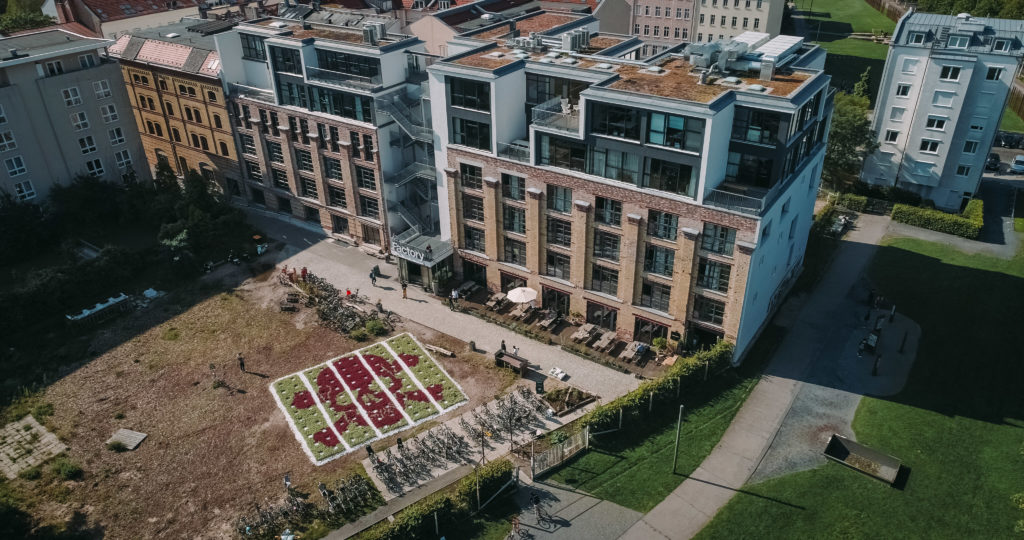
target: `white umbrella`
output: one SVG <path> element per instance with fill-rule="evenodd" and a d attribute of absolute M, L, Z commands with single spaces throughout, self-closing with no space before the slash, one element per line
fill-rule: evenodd
<path fill-rule="evenodd" d="M 538 296 L 538 292 L 532 288 L 526 287 L 519 287 L 509 291 L 506 297 L 510 302 L 519 304 L 524 303 L 532 302 L 536 300 Z"/>

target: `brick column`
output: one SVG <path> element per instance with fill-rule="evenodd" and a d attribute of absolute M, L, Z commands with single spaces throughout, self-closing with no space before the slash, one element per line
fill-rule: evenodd
<path fill-rule="evenodd" d="M 618 296 L 626 305 L 631 305 L 638 292 L 638 288 L 641 286 L 640 271 L 643 255 L 642 233 L 643 229 L 643 216 L 631 213 L 626 215 L 620 249 L 620 267 Z M 624 321 L 619 321 L 620 329 Z"/>
<path fill-rule="evenodd" d="M 526 231 L 527 267 L 533 272 L 540 274 L 545 263 L 544 248 L 546 244 L 545 212 L 542 203 L 543 192 L 537 188 L 528 188 L 528 193 L 526 211 Z"/>
<path fill-rule="evenodd" d="M 751 258 L 757 244 L 740 241 L 736 241 L 730 280 L 730 284 L 724 319 L 722 326 L 725 332 L 725 339 L 735 342 L 738 335 Z"/>
<path fill-rule="evenodd" d="M 485 231 L 486 255 L 493 260 L 500 260 L 503 247 L 501 240 L 502 236 L 501 213 L 499 205 L 500 183 L 492 177 L 484 177 L 483 196 L 484 221 Z"/>
<path fill-rule="evenodd" d="M 321 154 L 321 142 L 317 133 L 307 133 L 307 137 L 311 140 L 310 149 L 312 157 L 312 161 L 314 180 L 317 187 L 317 199 L 322 206 L 327 206 L 327 184 L 323 168 L 323 157 Z M 325 216 L 321 215 L 322 221 Z"/>
<path fill-rule="evenodd" d="M 571 242 L 573 254 L 570 265 L 570 281 L 577 287 L 583 289 L 588 281 L 589 266 L 587 262 L 591 259 L 592 237 L 590 233 L 592 216 L 590 202 L 574 200 L 573 205 L 573 213 L 571 217 L 572 229 L 572 237 Z M 585 305 L 571 307 L 574 311 L 585 312 Z"/>
<path fill-rule="evenodd" d="M 699 234 L 698 230 L 686 227 L 681 229 L 681 233 L 677 239 L 677 246 L 672 283 L 672 290 L 669 308 L 669 313 L 678 319 L 682 323 L 688 320 L 691 307 L 692 292 L 697 270 L 697 265 L 699 258 L 697 252 Z"/>

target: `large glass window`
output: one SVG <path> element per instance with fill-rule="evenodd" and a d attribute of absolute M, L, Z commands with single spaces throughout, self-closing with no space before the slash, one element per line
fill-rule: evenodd
<path fill-rule="evenodd" d="M 308 151 L 304 150 L 296 149 L 295 152 L 298 169 L 302 171 L 313 172 L 312 154 Z"/>
<path fill-rule="evenodd" d="M 328 204 L 335 207 L 344 208 L 347 206 L 346 192 L 338 187 L 328 186 Z"/>
<path fill-rule="evenodd" d="M 525 199 L 525 179 L 517 176 L 512 175 L 505 173 L 501 173 L 503 197 L 508 199 L 521 201 Z"/>
<path fill-rule="evenodd" d="M 314 199 L 318 197 L 316 181 L 310 178 L 300 177 L 300 192 L 303 197 L 312 198 Z"/>
<path fill-rule="evenodd" d="M 664 247 L 648 244 L 646 250 L 644 264 L 644 270 L 648 272 L 665 276 L 671 276 L 673 271 L 675 251 Z"/>
<path fill-rule="evenodd" d="M 469 250 L 483 253 L 486 249 L 485 232 L 481 229 L 466 225 L 464 228 L 465 248 Z"/>
<path fill-rule="evenodd" d="M 540 136 L 540 155 L 539 160 L 541 165 L 549 165 L 581 172 L 586 172 L 587 154 L 587 148 L 585 144 L 549 136 L 545 134 Z"/>
<path fill-rule="evenodd" d="M 547 251 L 545 275 L 566 280 L 570 279 L 570 267 L 571 261 L 570 256 L 553 251 Z"/>
<path fill-rule="evenodd" d="M 239 34 L 241 39 L 242 51 L 242 57 L 249 60 L 266 61 L 266 52 L 264 46 L 264 41 L 262 37 L 246 34 Z"/>
<path fill-rule="evenodd" d="M 678 233 L 678 216 L 670 213 L 650 210 L 648 218 L 648 234 L 656 238 L 675 241 Z"/>
<path fill-rule="evenodd" d="M 504 238 L 504 262 L 521 266 L 525 266 L 526 262 L 526 246 L 524 242 L 518 240 L 514 240 L 509 238 Z"/>
<path fill-rule="evenodd" d="M 503 227 L 505 231 L 521 234 L 525 234 L 525 209 L 520 207 L 507 204 L 503 206 Z"/>
<path fill-rule="evenodd" d="M 553 185 L 547 185 L 547 208 L 558 212 L 567 213 L 571 213 L 572 201 L 572 192 L 571 188 L 562 187 Z"/>
<path fill-rule="evenodd" d="M 732 139 L 763 144 L 774 144 L 777 138 L 780 120 L 780 116 L 773 112 L 736 107 L 734 114 L 734 121 L 732 133 Z"/>
<path fill-rule="evenodd" d="M 616 309 L 592 302 L 587 302 L 587 310 L 586 319 L 588 323 L 596 325 L 607 330 L 616 330 L 617 313 Z"/>
<path fill-rule="evenodd" d="M 482 171 L 481 167 L 460 163 L 460 176 L 463 187 L 479 190 L 483 189 L 482 175 Z"/>
<path fill-rule="evenodd" d="M 590 289 L 614 296 L 617 295 L 618 283 L 618 271 L 596 264 L 592 264 L 592 273 Z"/>
<path fill-rule="evenodd" d="M 773 160 L 736 152 L 729 152 L 726 173 L 726 180 L 752 186 L 769 188 L 773 185 L 772 172 Z"/>
<path fill-rule="evenodd" d="M 714 261 L 704 258 L 700 258 L 698 272 L 698 285 L 704 288 L 724 293 L 728 291 L 731 270 L 731 266 L 720 262 Z"/>
<path fill-rule="evenodd" d="M 646 280 L 643 280 L 641 290 L 641 295 L 639 299 L 639 305 L 664 312 L 668 312 L 671 292 L 671 286 Z"/>
<path fill-rule="evenodd" d="M 302 69 L 301 56 L 298 50 L 279 47 L 270 47 L 272 63 L 275 71 L 294 74 L 302 74 Z"/>
<path fill-rule="evenodd" d="M 694 169 L 689 165 L 652 158 L 648 158 L 646 165 L 643 186 L 690 197 L 694 197 L 697 183 Z"/>
<path fill-rule="evenodd" d="M 736 230 L 711 223 L 705 223 L 701 241 L 701 249 L 712 252 L 728 256 L 732 256 L 735 240 Z"/>
<path fill-rule="evenodd" d="M 571 222 L 564 220 L 552 218 L 547 218 L 547 240 L 549 244 L 567 247 L 571 246 L 572 237 Z"/>
<path fill-rule="evenodd" d="M 451 138 L 452 143 L 490 151 L 491 149 L 490 124 L 468 120 L 453 116 L 452 121 L 453 128 Z"/>
<path fill-rule="evenodd" d="M 600 230 L 595 230 L 594 237 L 594 257 L 617 261 L 619 259 L 620 237 L 621 236 Z"/>
<path fill-rule="evenodd" d="M 334 51 L 330 51 L 317 49 L 316 51 L 318 62 L 320 68 L 364 77 L 374 77 L 380 74 L 380 59 L 355 55 Z"/>
<path fill-rule="evenodd" d="M 597 197 L 595 205 L 595 222 L 612 226 L 620 226 L 621 222 L 622 205 L 620 201 L 601 197 Z"/>
<path fill-rule="evenodd" d="M 448 77 L 449 83 L 450 99 L 452 106 L 461 107 L 489 112 L 490 110 L 490 84 L 488 83 L 453 77 Z"/>
<path fill-rule="evenodd" d="M 648 143 L 694 152 L 700 152 L 703 142 L 704 120 L 660 113 L 651 112 L 649 118 L 649 124 L 647 140 Z"/>
<path fill-rule="evenodd" d="M 337 180 L 343 180 L 341 162 L 337 159 L 324 157 L 324 174 L 328 179 Z"/>
<path fill-rule="evenodd" d="M 721 325 L 724 319 L 724 311 L 725 305 L 723 302 L 715 300 L 702 296 L 696 296 L 694 304 L 694 314 L 696 319 L 718 325 Z"/>
<path fill-rule="evenodd" d="M 268 157 L 271 162 L 276 163 L 284 163 L 283 150 L 281 144 L 270 141 L 266 142 L 267 147 Z"/>
<path fill-rule="evenodd" d="M 590 152 L 589 173 L 611 179 L 636 184 L 640 174 L 640 158 L 635 152 L 621 151 L 599 148 L 595 148 Z"/>
<path fill-rule="evenodd" d="M 306 97 L 306 86 L 281 82 L 282 101 L 286 104 L 304 107 L 310 110 L 344 117 L 364 122 L 373 122 L 373 97 L 356 95 L 337 90 L 318 87 L 308 87 L 308 101 Z M 287 85 L 300 87 L 301 95 L 294 97 L 300 101 L 294 102 L 291 97 L 283 95 Z"/>
<path fill-rule="evenodd" d="M 484 217 L 483 198 L 472 196 L 464 193 L 462 197 L 463 203 L 463 218 L 478 221 L 484 221 Z"/>
<path fill-rule="evenodd" d="M 638 109 L 598 103 L 592 107 L 593 117 L 591 131 L 594 133 L 629 139 L 640 140 L 640 114 Z"/>
<path fill-rule="evenodd" d="M 375 219 L 380 219 L 379 204 L 379 200 L 376 198 L 359 195 L 360 207 L 360 215 Z"/>
<path fill-rule="evenodd" d="M 358 187 L 373 191 L 378 187 L 376 185 L 375 174 L 373 170 L 365 167 L 357 166 L 356 165 L 355 170 L 356 179 Z"/>

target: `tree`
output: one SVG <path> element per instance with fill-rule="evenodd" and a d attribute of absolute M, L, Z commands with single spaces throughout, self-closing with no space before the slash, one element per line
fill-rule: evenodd
<path fill-rule="evenodd" d="M 867 98 L 870 100 L 871 96 L 870 83 L 870 74 L 871 68 L 869 65 L 866 70 L 862 73 L 858 82 L 854 86 L 853 91 L 853 95 L 860 97 Z"/>
<path fill-rule="evenodd" d="M 42 27 L 56 24 L 56 19 L 40 12 L 12 11 L 0 16 L 0 33 L 6 34 L 18 31 Z"/>
<path fill-rule="evenodd" d="M 870 103 L 869 98 L 840 92 L 835 95 L 835 104 L 823 169 L 823 181 L 835 188 L 856 180 L 862 168 L 864 158 L 876 149 L 878 145 L 868 114 Z"/>

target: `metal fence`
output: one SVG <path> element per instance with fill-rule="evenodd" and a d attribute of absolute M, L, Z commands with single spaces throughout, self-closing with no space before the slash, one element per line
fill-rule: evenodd
<path fill-rule="evenodd" d="M 571 435 L 564 441 L 554 445 L 550 448 L 540 453 L 532 454 L 530 466 L 531 466 L 531 477 L 535 477 L 563 463 L 585 449 L 589 448 L 589 426 L 585 426 L 583 429 Z"/>

